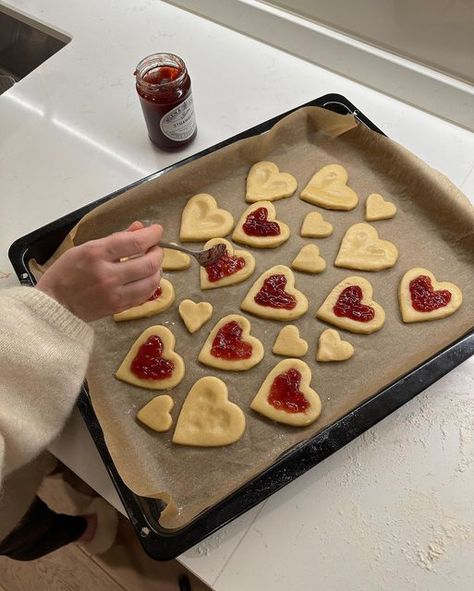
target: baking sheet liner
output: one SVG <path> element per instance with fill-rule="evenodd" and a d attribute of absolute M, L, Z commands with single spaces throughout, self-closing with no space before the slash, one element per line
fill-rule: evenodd
<path fill-rule="evenodd" d="M 275 202 L 278 218 L 286 222 L 292 231 L 289 241 L 275 249 L 251 249 L 256 259 L 256 272 L 242 284 L 200 292 L 198 268 L 194 262 L 189 270 L 164 274 L 174 284 L 176 300 L 172 308 L 153 318 L 115 324 L 111 317 L 94 323 L 95 345 L 87 377 L 92 402 L 116 468 L 127 486 L 138 495 L 174 500 L 177 509 L 161 517 L 163 527 L 179 528 L 262 471 L 292 446 L 312 436 L 359 405 L 363 401 L 468 331 L 474 324 L 471 294 L 474 288 L 474 212 L 468 200 L 448 180 L 399 145 L 357 123 L 352 116 L 342 116 L 317 107 L 305 107 L 285 117 L 268 132 L 249 139 L 242 140 L 131 189 L 87 214 L 68 236 L 56 254 L 71 246 L 126 228 L 135 219 L 163 224 L 168 241 L 178 241 L 181 211 L 188 198 L 197 193 L 209 193 L 238 220 L 245 207 L 245 180 L 250 166 L 259 160 L 270 160 L 297 178 L 299 188 L 293 197 Z M 262 341 L 266 352 L 264 360 L 250 371 L 233 373 L 207 368 L 197 363 L 197 355 L 211 328 L 225 315 L 239 312 L 239 304 L 257 277 L 274 264 L 290 264 L 303 244 L 314 242 L 327 262 L 327 270 L 316 276 L 295 272 L 296 286 L 308 296 L 310 310 L 295 323 L 310 346 L 305 359 L 312 371 L 312 384 L 322 399 L 322 414 L 317 422 L 304 429 L 275 424 L 250 410 L 249 405 L 268 372 L 283 358 L 271 354 L 273 342 L 284 323 L 250 317 L 252 333 Z M 243 409 L 247 423 L 244 437 L 232 446 L 204 449 L 172 445 L 173 428 L 166 434 L 155 433 L 135 421 L 138 409 L 160 392 L 144 390 L 118 381 L 113 375 L 136 338 L 152 324 L 164 324 L 176 335 L 176 349 L 186 362 L 186 378 L 170 393 L 175 400 L 174 423 L 191 384 L 205 375 L 216 375 L 227 383 L 230 399 Z M 315 319 L 315 312 L 335 284 L 349 275 L 363 275 L 374 285 L 374 299 L 386 309 L 386 324 L 380 332 L 364 336 L 341 331 L 343 337 L 355 346 L 355 357 L 343 363 L 316 363 L 315 358 L 317 339 L 327 325 Z M 392 240 L 401 252 L 394 268 L 374 273 L 339 269 L 332 266 L 343 235 L 350 225 L 364 220 L 366 196 L 376 191 L 397 205 L 398 211 L 394 219 L 373 223 L 382 239 Z M 400 318 L 397 296 L 398 284 L 403 274 L 413 266 L 427 267 L 441 281 L 454 281 L 462 290 L 465 298 L 460 310 L 445 320 L 404 325 Z M 350 212 L 325 211 L 300 200 L 297 196 L 316 170 L 329 163 L 341 163 L 349 172 L 349 185 L 359 194 L 359 206 Z M 196 333 L 190 336 L 177 313 L 180 300 L 209 301 L 215 307 L 211 321 Z M 305 214 L 319 210 L 335 229 L 329 238 L 315 240 L 300 238 L 299 230 Z"/>

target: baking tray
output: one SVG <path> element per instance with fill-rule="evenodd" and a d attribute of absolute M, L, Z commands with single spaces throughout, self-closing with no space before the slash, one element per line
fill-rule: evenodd
<path fill-rule="evenodd" d="M 254 506 L 320 462 L 411 399 L 474 353 L 474 329 L 463 336 L 411 371 L 384 388 L 343 417 L 327 427 L 313 437 L 286 451 L 267 469 L 228 496 L 199 514 L 194 520 L 179 529 L 165 529 L 158 522 L 163 506 L 162 501 L 136 495 L 124 484 L 115 467 L 104 441 L 103 433 L 93 410 L 86 387 L 82 388 L 78 401 L 78 407 L 95 443 L 145 551 L 153 558 L 159 560 L 172 559 Z M 302 107 L 319 106 L 341 114 L 353 114 L 359 121 L 378 133 L 384 133 L 343 96 L 336 94 L 328 94 L 275 117 L 199 153 L 157 172 L 65 216 L 19 239 L 10 247 L 9 257 L 22 285 L 34 285 L 35 281 L 28 267 L 28 262 L 33 259 L 40 263 L 46 262 L 55 251 L 69 232 L 83 216 L 98 205 L 119 195 L 133 187 L 156 178 L 174 169 L 239 140 L 263 133 L 288 114 Z"/>

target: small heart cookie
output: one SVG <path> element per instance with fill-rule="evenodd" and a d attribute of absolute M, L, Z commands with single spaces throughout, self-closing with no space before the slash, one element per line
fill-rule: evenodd
<path fill-rule="evenodd" d="M 185 253 L 172 249 L 164 248 L 163 251 L 164 255 L 163 259 L 162 266 L 163 271 L 173 271 L 184 270 L 190 267 L 191 263 L 191 257 Z"/>
<path fill-rule="evenodd" d="M 398 258 L 398 250 L 392 242 L 385 240 L 379 239 L 377 231 L 374 227 L 366 223 L 359 223 L 351 226 L 346 232 L 342 240 L 341 245 L 334 264 L 338 267 L 369 271 L 377 271 L 394 266 Z"/>
<path fill-rule="evenodd" d="M 208 302 L 202 302 L 196 303 L 189 299 L 185 299 L 180 304 L 178 310 L 181 317 L 186 327 L 191 334 L 196 332 L 198 330 L 211 318 L 213 311 L 213 306 Z"/>
<path fill-rule="evenodd" d="M 308 344 L 304 339 L 300 337 L 298 327 L 294 325 L 287 325 L 281 329 L 277 337 L 273 346 L 272 352 L 276 355 L 287 357 L 303 357 L 308 352 Z"/>
<path fill-rule="evenodd" d="M 316 317 L 340 328 L 356 333 L 369 334 L 382 328 L 385 321 L 385 313 L 382 307 L 372 299 L 373 289 L 371 283 L 364 278 L 356 276 L 351 276 L 338 283 L 330 293 L 316 313 Z"/>
<path fill-rule="evenodd" d="M 343 166 L 336 164 L 332 164 L 323 167 L 319 171 L 315 173 L 301 193 L 300 198 L 305 201 L 332 210 L 352 210 L 358 205 L 358 195 L 347 185 L 348 175 L 346 170 Z"/>
<path fill-rule="evenodd" d="M 461 290 L 455 284 L 447 282 L 438 282 L 430 271 L 423 268 L 412 268 L 404 274 L 399 286 L 399 301 L 403 321 L 407 323 L 440 319 L 451 315 L 461 306 L 463 298 Z"/>
<path fill-rule="evenodd" d="M 396 206 L 391 202 L 385 201 L 381 194 L 374 193 L 369 195 L 366 201 L 366 221 L 374 221 L 390 219 L 394 217 L 397 211 Z"/>
<path fill-rule="evenodd" d="M 310 212 L 305 217 L 301 229 L 300 234 L 302 237 L 321 238 L 330 236 L 333 232 L 333 226 L 329 222 L 325 221 L 322 215 L 317 212 Z"/>
<path fill-rule="evenodd" d="M 236 242 L 259 248 L 275 248 L 288 240 L 290 233 L 289 227 L 284 223 L 276 219 L 276 211 L 274 205 L 269 201 L 260 201 L 246 209 L 237 223 L 231 238 Z"/>
<path fill-rule="evenodd" d="M 225 446 L 233 443 L 241 438 L 245 430 L 245 416 L 241 409 L 235 404 L 229 401 L 227 388 L 224 382 L 214 376 L 208 376 L 200 379 L 193 385 L 185 400 L 180 413 L 172 441 L 176 444 L 205 447 Z"/>
<path fill-rule="evenodd" d="M 142 304 L 128 309 L 113 315 L 113 319 L 117 322 L 126 321 L 149 317 L 156 315 L 168 309 L 173 303 L 175 298 L 175 294 L 173 286 L 168 280 L 161 278 L 159 286 L 148 300 Z"/>
<path fill-rule="evenodd" d="M 169 430 L 172 425 L 172 420 L 171 411 L 174 405 L 173 399 L 168 395 L 159 395 L 154 398 L 138 411 L 137 415 L 137 419 L 151 429 L 158 432 L 164 432 Z"/>
<path fill-rule="evenodd" d="M 321 402 L 318 394 L 310 387 L 311 379 L 311 371 L 307 364 L 298 359 L 289 358 L 280 362 L 270 371 L 250 405 L 253 410 L 275 421 L 294 426 L 303 427 L 312 423 L 319 417 L 321 410 Z"/>
<path fill-rule="evenodd" d="M 200 267 L 200 285 L 202 290 L 217 288 L 240 283 L 244 281 L 254 272 L 255 266 L 255 260 L 252 254 L 245 250 L 240 250 L 234 249 L 233 245 L 228 241 L 222 238 L 216 238 L 208 241 L 204 246 L 205 249 L 210 248 L 218 244 L 225 244 L 226 248 L 226 254 L 215 263 L 206 267 Z"/>
<path fill-rule="evenodd" d="M 317 274 L 322 272 L 326 267 L 326 263 L 323 257 L 320 256 L 318 246 L 312 244 L 308 244 L 303 246 L 298 254 L 292 262 L 291 267 L 296 270 L 312 274 Z"/>
<path fill-rule="evenodd" d="M 354 348 L 349 342 L 342 340 L 338 332 L 333 329 L 326 329 L 320 335 L 317 349 L 316 360 L 321 362 L 340 361 L 344 361 L 352 357 L 354 353 Z"/>
<path fill-rule="evenodd" d="M 213 238 L 227 236 L 231 231 L 234 224 L 233 216 L 226 210 L 218 208 L 216 200 L 210 194 L 198 194 L 189 199 L 182 212 L 180 235 L 180 241 L 205 241 Z"/>
<path fill-rule="evenodd" d="M 297 180 L 289 173 L 280 172 L 278 166 L 272 162 L 262 161 L 253 165 L 250 170 L 247 179 L 246 201 L 251 203 L 264 200 L 272 201 L 291 196 L 297 190 Z"/>

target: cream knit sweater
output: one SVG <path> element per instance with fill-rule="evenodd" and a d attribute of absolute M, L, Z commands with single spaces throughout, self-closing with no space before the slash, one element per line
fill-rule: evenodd
<path fill-rule="evenodd" d="M 51 461 L 42 453 L 59 434 L 73 407 L 85 375 L 93 339 L 93 331 L 89 326 L 42 292 L 34 288 L 19 287 L 0 291 L 0 541 L 13 530 L 27 510 L 43 477 L 51 467 Z"/>

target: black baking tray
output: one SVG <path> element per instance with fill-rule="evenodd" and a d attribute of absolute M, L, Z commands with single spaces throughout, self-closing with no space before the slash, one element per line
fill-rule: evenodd
<path fill-rule="evenodd" d="M 434 382 L 474 354 L 474 329 L 463 336 L 411 371 L 383 389 L 349 413 L 308 440 L 298 444 L 283 454 L 267 469 L 215 505 L 205 510 L 186 526 L 178 529 L 166 529 L 160 526 L 158 520 L 163 507 L 162 502 L 155 499 L 137 496 L 123 482 L 106 447 L 102 431 L 92 407 L 86 385 L 82 388 L 78 401 L 78 407 L 145 551 L 155 560 L 168 560 L 174 558 L 209 535 L 259 503 L 342 447 L 418 394 Z M 156 178 L 174 169 L 239 140 L 263 133 L 288 114 L 304 106 L 319 106 L 341 114 L 353 114 L 362 124 L 379 133 L 384 133 L 342 95 L 327 94 L 251 128 L 224 141 L 153 174 L 73 212 L 15 241 L 10 248 L 9 257 L 21 283 L 25 285 L 34 285 L 35 281 L 28 267 L 28 261 L 34 258 L 40 263 L 46 262 L 77 222 L 94 207 L 119 195 L 131 188 Z"/>

